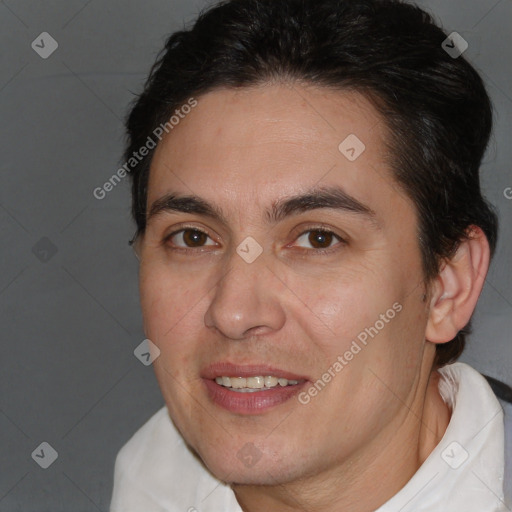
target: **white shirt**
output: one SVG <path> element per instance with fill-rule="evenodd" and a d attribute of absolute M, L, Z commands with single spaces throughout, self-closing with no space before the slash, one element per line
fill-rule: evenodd
<path fill-rule="evenodd" d="M 374 512 L 504 512 L 512 510 L 512 503 L 505 505 L 504 492 L 505 439 L 503 409 L 484 377 L 467 364 L 458 362 L 442 368 L 439 389 L 442 397 L 452 410 L 452 416 L 443 438 L 403 489 Z M 231 488 L 211 475 L 189 450 L 168 416 L 167 409 L 163 407 L 139 429 L 120 451 L 116 459 L 113 493 L 110 512 L 242 512 Z"/>

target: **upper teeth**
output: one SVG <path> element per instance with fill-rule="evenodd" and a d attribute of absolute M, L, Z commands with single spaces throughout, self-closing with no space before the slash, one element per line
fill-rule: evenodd
<path fill-rule="evenodd" d="M 283 378 L 278 378 L 274 376 L 254 376 L 246 378 L 242 377 L 233 377 L 221 376 L 214 378 L 217 384 L 235 389 L 241 389 L 246 388 L 253 389 L 272 388 L 278 385 L 283 386 L 299 384 L 297 380 L 290 380 Z"/>

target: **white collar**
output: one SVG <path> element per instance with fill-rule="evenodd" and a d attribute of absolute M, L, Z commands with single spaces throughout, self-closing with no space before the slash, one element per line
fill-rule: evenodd
<path fill-rule="evenodd" d="M 441 368 L 440 394 L 452 409 L 452 417 L 443 438 L 412 478 L 398 493 L 375 512 L 504 512 L 508 509 L 503 505 L 504 443 L 503 410 L 484 377 L 465 363 L 455 363 Z M 116 462 L 111 512 L 242 512 L 230 487 L 216 480 L 192 454 L 171 421 L 164 406 L 128 442 L 119 453 Z"/>
<path fill-rule="evenodd" d="M 458 362 L 444 367 L 439 370 L 443 378 L 440 382 L 439 387 L 442 397 L 452 410 L 452 416 L 446 431 L 442 439 L 404 488 L 375 512 L 499 512 L 508 510 L 503 503 L 504 453 L 504 439 L 503 410 L 492 390 L 483 376 L 467 364 Z"/>

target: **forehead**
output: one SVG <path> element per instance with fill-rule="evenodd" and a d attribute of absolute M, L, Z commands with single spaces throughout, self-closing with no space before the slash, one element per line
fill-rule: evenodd
<path fill-rule="evenodd" d="M 366 98 L 355 92 L 339 91 L 318 87 L 280 84 L 238 89 L 218 89 L 197 98 L 198 105 L 159 143 L 152 161 L 148 191 L 148 206 L 165 194 L 177 193 L 202 197 L 224 208 L 228 215 L 243 212 L 256 215 L 256 209 L 260 201 L 277 200 L 284 195 L 298 194 L 322 186 L 337 185 L 367 204 L 408 201 L 396 183 L 387 165 L 386 127 L 376 110 Z"/>

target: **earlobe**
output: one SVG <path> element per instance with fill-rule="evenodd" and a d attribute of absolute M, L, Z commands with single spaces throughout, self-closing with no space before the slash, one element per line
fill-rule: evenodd
<path fill-rule="evenodd" d="M 470 226 L 468 235 L 468 239 L 461 242 L 455 254 L 451 259 L 444 262 L 438 275 L 431 285 L 431 293 L 429 314 L 426 330 L 426 339 L 433 343 L 444 343 L 452 340 L 462 328 L 466 326 L 469 321 L 474 310 L 484 284 L 490 261 L 490 248 L 486 237 L 481 228 L 474 226 Z"/>

